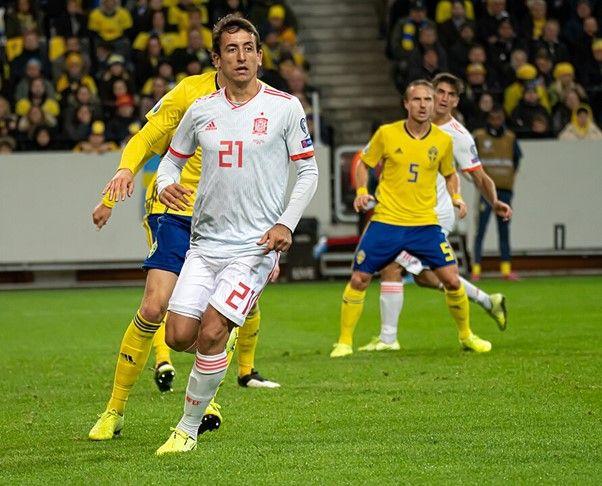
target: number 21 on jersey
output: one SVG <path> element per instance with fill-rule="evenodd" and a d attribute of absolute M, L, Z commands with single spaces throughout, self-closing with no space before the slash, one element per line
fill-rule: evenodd
<path fill-rule="evenodd" d="M 218 153 L 218 157 L 219 167 L 224 168 L 232 168 L 235 164 L 237 168 L 241 168 L 243 164 L 243 141 L 220 141 L 220 149 Z"/>

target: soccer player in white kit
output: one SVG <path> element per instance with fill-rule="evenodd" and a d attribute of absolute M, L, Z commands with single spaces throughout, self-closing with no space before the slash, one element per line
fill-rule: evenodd
<path fill-rule="evenodd" d="M 225 348 L 231 330 L 236 326 L 242 326 L 247 314 L 261 294 L 278 260 L 279 252 L 288 250 L 292 241 L 292 233 L 317 187 L 318 171 L 303 109 L 297 98 L 259 83 L 257 73 L 262 58 L 257 31 L 249 21 L 233 16 L 226 16 L 214 27 L 214 62 L 225 78 L 225 87 L 209 96 L 198 99 L 186 112 L 158 169 L 157 183 L 161 201 L 169 207 L 183 207 L 189 192 L 178 184 L 180 171 L 199 145 L 203 153 L 203 167 L 193 214 L 190 248 L 169 304 L 166 332 L 172 334 L 178 342 L 190 343 L 189 350 L 196 350 L 196 359 L 191 371 L 186 391 L 183 416 L 166 443 L 157 450 L 157 454 L 184 452 L 195 449 L 197 433 L 205 409 L 226 373 L 227 363 Z M 285 202 L 290 160 L 297 165 L 297 178 L 287 206 Z"/>
<path fill-rule="evenodd" d="M 481 194 L 487 199 L 498 215 L 508 219 L 513 215 L 510 206 L 497 199 L 495 184 L 483 169 L 472 136 L 465 127 L 452 116 L 453 110 L 457 107 L 462 89 L 462 81 L 448 73 L 441 73 L 432 80 L 435 90 L 435 107 L 433 123 L 453 137 L 453 151 L 455 163 L 464 174 L 468 174 Z M 399 350 L 400 346 L 397 340 L 398 321 L 403 305 L 403 283 L 401 276 L 400 267 L 413 274 L 417 285 L 438 289 L 443 288 L 434 273 L 424 266 L 420 260 L 407 252 L 402 252 L 395 261 L 381 272 L 381 293 L 380 298 L 381 320 L 381 333 L 368 344 L 359 348 L 360 351 Z M 507 321 L 505 298 L 502 294 L 488 294 L 461 277 L 469 299 L 477 303 L 491 315 L 501 330 L 506 328 Z M 437 205 L 436 210 L 442 230 L 447 235 L 453 230 L 455 223 L 455 216 L 451 198 L 446 188 L 444 179 L 440 176 L 437 181 Z M 472 343 L 469 349 L 479 352 L 488 352 L 491 348 L 491 344 L 483 339 Z"/>

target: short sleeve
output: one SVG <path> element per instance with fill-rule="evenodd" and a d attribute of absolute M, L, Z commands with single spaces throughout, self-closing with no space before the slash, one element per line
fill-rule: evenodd
<path fill-rule="evenodd" d="M 169 146 L 168 151 L 173 155 L 179 158 L 190 158 L 194 154 L 198 144 L 196 138 L 196 134 L 194 120 L 195 103 L 187 110 L 178 126 Z"/>
<path fill-rule="evenodd" d="M 439 172 L 445 177 L 446 177 L 456 172 L 455 169 L 453 159 L 453 146 L 452 141 L 450 136 L 446 144 L 445 149 L 439 163 Z"/>
<path fill-rule="evenodd" d="M 480 169 L 482 166 L 473 137 L 467 133 L 463 133 L 461 136 L 454 140 L 453 145 L 453 153 L 456 164 L 463 172 L 471 172 Z"/>
<path fill-rule="evenodd" d="M 361 159 L 364 163 L 370 167 L 374 168 L 384 157 L 384 150 L 383 131 L 381 126 L 373 136 L 369 142 L 364 148 L 361 155 Z"/>
<path fill-rule="evenodd" d="M 311 157 L 314 155 L 313 143 L 310 135 L 305 113 L 299 100 L 296 97 L 292 99 L 286 130 L 286 143 L 290 159 L 294 161 Z"/>

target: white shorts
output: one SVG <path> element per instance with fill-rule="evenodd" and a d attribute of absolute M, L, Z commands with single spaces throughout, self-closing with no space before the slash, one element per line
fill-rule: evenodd
<path fill-rule="evenodd" d="M 430 269 L 430 267 L 423 265 L 422 261 L 404 250 L 396 257 L 395 262 L 401 266 L 408 272 L 414 275 L 418 275 L 425 270 Z M 442 231 L 447 239 L 450 230 L 442 226 Z"/>
<path fill-rule="evenodd" d="M 271 252 L 266 255 L 257 255 L 226 259 L 207 259 L 194 250 L 189 250 L 169 303 L 168 310 L 177 314 L 200 319 L 209 304 L 224 316 L 238 326 L 242 326 L 248 313 L 255 303 L 268 282 L 272 272 L 277 264 L 279 253 Z"/>

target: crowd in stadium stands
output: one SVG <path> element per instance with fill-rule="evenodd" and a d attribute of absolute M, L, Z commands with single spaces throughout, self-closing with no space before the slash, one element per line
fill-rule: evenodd
<path fill-rule="evenodd" d="M 598 127 L 602 122 L 602 33 L 599 27 L 602 17 L 602 0 L 394 0 L 390 3 L 387 26 L 387 54 L 393 63 L 395 84 L 402 93 L 408 82 L 418 78 L 430 78 L 442 71 L 450 71 L 464 80 L 466 89 L 459 106 L 460 115 L 471 130 L 484 127 L 488 113 L 495 104 L 503 105 L 510 126 L 520 138 L 602 139 L 602 133 Z"/>
<path fill-rule="evenodd" d="M 212 47 L 211 28 L 218 19 L 229 13 L 237 13 L 250 19 L 258 26 L 264 43 L 263 79 L 272 86 L 299 96 L 311 120 L 311 89 L 307 79 L 307 66 L 297 40 L 295 16 L 284 1 L 256 0 L 48 0 L 16 0 L 0 3 L 0 60 L 3 69 L 0 73 L 0 154 L 17 150 L 73 150 L 91 153 L 101 153 L 119 149 L 144 124 L 144 115 L 183 77 L 213 70 L 210 51 Z"/>

